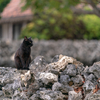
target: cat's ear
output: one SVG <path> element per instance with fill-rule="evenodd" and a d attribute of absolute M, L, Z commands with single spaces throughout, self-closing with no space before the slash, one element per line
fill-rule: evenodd
<path fill-rule="evenodd" d="M 27 36 L 25 36 L 24 39 L 26 42 L 28 40 Z"/>
<path fill-rule="evenodd" d="M 31 40 L 31 37 L 29 37 L 29 40 Z"/>

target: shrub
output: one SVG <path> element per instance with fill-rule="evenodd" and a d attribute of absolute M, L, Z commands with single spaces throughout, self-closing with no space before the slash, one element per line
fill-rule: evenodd
<path fill-rule="evenodd" d="M 11 0 L 0 0 L 0 14 L 6 6 L 10 1 Z"/>
<path fill-rule="evenodd" d="M 98 16 L 94 15 L 82 15 L 84 16 L 80 16 L 79 19 L 84 22 L 87 32 L 85 33 L 84 34 L 84 39 L 100 39 L 100 18 Z"/>
<path fill-rule="evenodd" d="M 25 36 L 25 35 L 27 36 L 31 36 L 32 38 L 45 39 L 56 39 L 54 40 L 66 38 L 69 39 L 83 39 L 83 36 L 86 31 L 85 27 L 82 21 L 81 21 L 71 13 L 69 15 L 68 13 L 64 14 L 60 13 L 55 10 L 53 11 L 48 11 L 48 12 L 35 15 L 34 18 L 33 22 L 29 23 L 26 28 L 23 29 L 20 36 L 21 38 Z"/>

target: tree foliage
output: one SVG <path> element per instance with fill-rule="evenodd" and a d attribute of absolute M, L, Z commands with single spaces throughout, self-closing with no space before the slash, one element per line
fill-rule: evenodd
<path fill-rule="evenodd" d="M 34 38 L 43 39 L 60 39 L 64 38 L 71 39 L 100 39 L 99 24 L 99 20 L 100 14 L 100 10 L 97 6 L 99 0 L 22 0 L 26 3 L 25 4 L 22 8 L 24 10 L 28 8 L 31 8 L 34 16 L 33 17 L 33 21 L 27 25 L 27 27 L 23 29 L 20 37 L 22 37 L 26 35 L 30 36 Z M 74 7 L 76 5 L 81 2 L 82 2 L 86 4 L 86 5 L 89 4 L 92 6 L 93 10 L 86 8 L 81 11 L 81 10 L 79 11 L 85 14 L 87 14 L 88 13 L 97 15 L 98 17 L 95 16 L 93 15 L 83 15 L 82 17 L 78 16 L 75 16 L 72 12 L 70 8 Z M 83 12 L 86 11 L 86 13 Z M 97 28 L 94 28 L 95 27 Z"/>
<path fill-rule="evenodd" d="M 92 9 L 90 11 L 83 9 L 85 10 L 81 9 L 77 9 L 74 7 L 73 11 L 74 13 L 87 14 L 94 14 L 98 16 L 99 18 L 100 16 L 100 5 L 99 7 L 100 3 L 100 0 L 80 0 L 81 2 L 79 3 L 85 3 L 83 4 L 91 6 Z M 76 10 L 75 11 L 75 9 L 76 9 Z"/>
<path fill-rule="evenodd" d="M 24 10 L 28 8 L 31 8 L 33 12 L 34 16 L 33 17 L 33 22 L 27 25 L 27 26 L 22 32 L 21 37 L 26 36 L 24 35 L 28 35 L 34 38 L 43 39 L 56 39 L 69 38 L 73 39 L 77 34 L 77 33 L 79 30 L 78 26 L 83 28 L 84 26 L 81 22 L 77 21 L 77 18 L 73 16 L 72 12 L 71 12 L 70 8 L 73 4 L 73 6 L 79 3 L 79 0 L 76 0 L 76 2 L 73 2 L 73 0 L 24 0 L 22 1 L 26 2 L 22 9 Z M 82 34 L 83 34 L 83 30 L 82 32 L 79 33 Z M 76 28 L 74 31 L 73 28 Z M 81 39 L 80 34 L 78 38 L 80 37 Z M 81 24 L 80 26 L 78 25 Z M 77 27 L 76 25 L 77 23 Z"/>
<path fill-rule="evenodd" d="M 95 15 L 91 15 L 87 14 L 88 15 L 82 15 L 78 18 L 81 18 L 79 19 L 83 21 L 86 27 L 87 32 L 84 33 L 84 39 L 90 39 L 88 40 L 93 39 L 100 39 L 100 18 L 99 17 Z"/>
<path fill-rule="evenodd" d="M 38 13 L 43 12 L 47 10 L 54 9 L 58 10 L 59 12 L 63 12 L 63 13 L 67 11 L 68 11 L 68 10 L 70 6 L 78 4 L 80 0 L 74 0 L 74 3 L 73 0 L 23 0 L 24 3 L 25 1 L 25 5 L 23 7 L 24 10 L 30 7 L 32 9 L 33 13 Z"/>
<path fill-rule="evenodd" d="M 0 14 L 2 12 L 4 8 L 10 1 L 11 0 L 0 0 Z"/>
<path fill-rule="evenodd" d="M 73 19 L 73 14 L 62 14 L 56 11 L 55 12 L 54 10 L 52 14 L 49 10 L 48 14 L 44 15 L 46 14 L 43 14 L 35 18 L 35 20 L 33 22 L 29 23 L 25 29 L 23 29 L 21 36 L 22 37 L 26 36 L 25 35 L 33 37 L 31 38 L 46 39 L 53 39 L 57 40 L 58 39 L 65 39 L 63 38 L 71 39 L 75 39 L 73 38 L 79 39 L 83 39 L 83 36 L 86 30 L 84 25 L 81 20 L 80 22 L 77 17 L 74 17 Z"/>

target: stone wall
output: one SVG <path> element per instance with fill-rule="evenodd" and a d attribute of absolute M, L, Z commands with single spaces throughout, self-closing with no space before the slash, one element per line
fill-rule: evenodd
<path fill-rule="evenodd" d="M 94 40 L 89 41 L 77 40 L 60 40 L 56 41 L 52 40 L 47 41 L 43 40 L 39 41 L 37 40 L 33 40 L 34 44 L 34 46 L 32 48 L 32 61 L 36 56 L 40 55 L 45 57 L 47 62 L 51 62 L 51 58 L 55 56 L 56 55 L 57 55 L 61 54 L 73 57 L 84 63 L 86 65 L 91 65 L 95 62 L 100 60 L 100 41 Z M 9 44 L 10 43 L 0 42 L 0 66 L 9 66 L 14 67 L 14 61 L 13 59 L 15 51 L 18 49 L 22 41 L 14 41 L 13 43 Z"/>

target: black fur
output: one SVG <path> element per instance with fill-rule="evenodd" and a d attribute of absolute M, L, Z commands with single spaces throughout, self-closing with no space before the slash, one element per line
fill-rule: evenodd
<path fill-rule="evenodd" d="M 25 36 L 23 41 L 20 47 L 15 54 L 15 65 L 17 69 L 29 69 L 29 65 L 31 61 L 31 56 L 30 58 L 31 50 L 31 46 L 33 46 L 33 42 L 32 42 L 31 38 L 28 38 Z"/>

